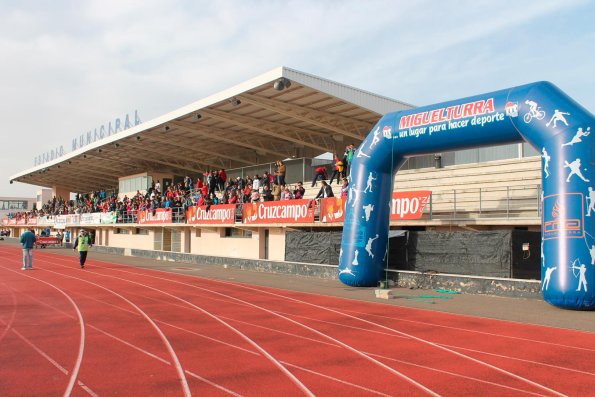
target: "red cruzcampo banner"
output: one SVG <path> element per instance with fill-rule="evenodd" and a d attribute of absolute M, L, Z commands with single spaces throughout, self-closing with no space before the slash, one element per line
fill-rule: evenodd
<path fill-rule="evenodd" d="M 154 213 L 150 210 L 140 211 L 138 213 L 138 224 L 165 224 L 172 223 L 172 212 L 171 208 L 157 208 Z"/>
<path fill-rule="evenodd" d="M 391 220 L 411 220 L 420 219 L 431 195 L 431 191 L 407 191 L 403 192 L 394 192 L 391 201 Z M 321 200 L 320 217 L 321 222 L 325 223 L 334 222 L 344 222 L 345 202 L 339 197 L 332 197 Z"/>
<path fill-rule="evenodd" d="M 30 217 L 32 218 L 28 218 L 27 223 L 27 225 L 37 225 L 37 218 L 35 217 Z"/>
<path fill-rule="evenodd" d="M 61 242 L 61 240 L 59 238 L 55 237 L 37 237 L 36 235 L 36 240 L 35 244 L 37 245 L 41 245 L 60 244 Z"/>
<path fill-rule="evenodd" d="M 339 222 L 344 222 L 345 205 L 345 201 L 340 197 L 329 197 L 321 200 L 320 205 L 320 221 L 324 223 Z"/>
<path fill-rule="evenodd" d="M 409 220 L 420 219 L 432 193 L 431 191 L 406 191 L 404 192 L 393 192 L 393 196 L 391 202 L 391 213 L 390 220 Z"/>
<path fill-rule="evenodd" d="M 309 206 L 310 200 L 304 199 L 297 200 L 288 200 L 268 202 L 250 203 L 243 204 L 242 215 L 242 223 L 247 224 L 289 223 L 314 223 L 314 206 Z"/>
<path fill-rule="evenodd" d="M 197 207 L 195 206 L 188 207 L 186 213 L 186 224 L 222 224 L 231 225 L 235 223 L 235 216 L 236 204 L 220 204 L 218 205 L 211 205 L 208 211 L 206 206 Z"/>

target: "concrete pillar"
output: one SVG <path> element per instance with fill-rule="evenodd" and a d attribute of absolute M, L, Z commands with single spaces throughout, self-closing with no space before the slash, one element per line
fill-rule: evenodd
<path fill-rule="evenodd" d="M 52 195 L 56 197 L 57 198 L 61 197 L 66 201 L 70 200 L 70 193 L 71 193 L 69 189 L 62 186 L 55 185 L 57 186 L 52 186 Z"/>

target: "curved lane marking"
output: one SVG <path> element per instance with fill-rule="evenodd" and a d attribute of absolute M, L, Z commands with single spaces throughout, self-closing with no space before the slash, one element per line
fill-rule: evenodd
<path fill-rule="evenodd" d="M 157 332 L 173 360 L 175 369 L 178 374 L 181 385 L 185 396 L 192 396 L 181 364 L 174 350 L 166 336 L 153 320 L 139 307 L 137 305 L 120 294 L 106 287 L 81 278 L 67 275 L 54 271 L 46 269 L 42 270 L 65 277 L 74 279 L 96 286 L 109 292 L 120 298 L 136 309 L 153 327 Z"/>
<path fill-rule="evenodd" d="M 72 370 L 70 378 L 63 396 L 66 397 L 70 396 L 76 382 L 82 361 L 84 349 L 85 337 L 85 329 L 83 317 L 78 306 L 71 297 L 59 288 L 50 283 L 28 275 L 21 272 L 17 272 L 11 269 L 1 266 L 0 267 L 1 268 L 31 279 L 41 282 L 55 289 L 67 298 L 67 299 L 72 305 L 76 311 L 79 323 L 80 333 L 80 339 L 78 352 L 76 360 Z"/>

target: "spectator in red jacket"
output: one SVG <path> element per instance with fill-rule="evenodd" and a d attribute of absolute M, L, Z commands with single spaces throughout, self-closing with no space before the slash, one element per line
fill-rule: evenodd
<path fill-rule="evenodd" d="M 317 168 L 316 167 L 314 177 L 312 181 L 312 187 L 316 186 L 319 179 L 324 180 L 328 179 L 328 175 L 325 167 L 321 166 Z"/>
<path fill-rule="evenodd" d="M 227 177 L 225 169 L 221 169 L 218 174 L 218 180 L 219 186 L 218 186 L 220 191 L 224 191 L 225 184 L 227 180 Z"/>

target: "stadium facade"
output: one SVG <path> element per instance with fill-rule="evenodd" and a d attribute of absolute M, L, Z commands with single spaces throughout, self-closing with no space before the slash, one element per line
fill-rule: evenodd
<path fill-rule="evenodd" d="M 286 182 L 291 185 L 303 180 L 306 190 L 305 199 L 204 208 L 163 209 L 124 216 L 107 212 L 51 215 L 3 220 L 3 227 L 9 227 L 17 237 L 29 226 L 40 229 L 68 230 L 74 233 L 83 228 L 94 232 L 96 249 L 123 254 L 192 261 L 194 257 L 214 263 L 252 263 L 256 267 L 299 273 L 300 263 L 317 263 L 318 267 L 304 272 L 336 278 L 346 199 L 340 200 L 340 186 L 333 185 L 335 198 L 312 201 L 321 186 L 310 187 L 314 168 L 321 165 L 315 157 L 326 152 L 342 154 L 347 145 L 359 146 L 381 117 L 387 113 L 414 109 L 412 105 L 285 67 L 281 67 L 166 114 L 114 134 L 88 138 L 88 142 L 75 150 L 12 176 L 10 180 L 51 188 L 55 197 L 69 198 L 72 193 L 117 191 L 120 198 L 146 192 L 157 180 L 165 187 L 183 180 L 186 175 L 195 180 L 207 170 L 225 169 L 229 179 L 273 173 L 276 160 L 284 160 L 287 167 Z M 428 153 L 407 159 L 394 179 L 392 190 L 388 270 L 401 283 L 443 274 L 509 279 L 540 280 L 540 248 L 542 169 L 540 153 L 525 142 L 447 152 Z M 523 286 L 532 294 L 539 290 L 539 280 Z"/>

